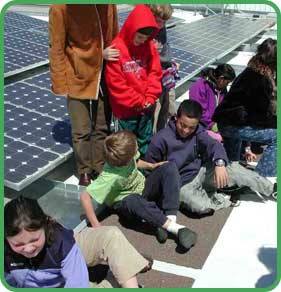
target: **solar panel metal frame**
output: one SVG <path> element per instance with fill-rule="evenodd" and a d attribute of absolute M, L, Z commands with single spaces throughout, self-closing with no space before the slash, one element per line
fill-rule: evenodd
<path fill-rule="evenodd" d="M 220 59 L 228 54 L 234 50 L 242 44 L 252 38 L 256 36 L 263 31 L 269 26 L 269 22 L 253 33 L 246 37 L 241 40 L 222 53 L 218 54 L 216 57 L 210 58 L 210 60 L 204 64 L 199 68 L 190 74 L 189 74 L 185 77 L 180 79 L 176 84 L 176 88 L 179 87 L 192 78 L 199 74 L 202 70 L 202 69 L 211 64 L 218 61 Z M 212 15 L 207 18 L 203 18 L 203 19 L 197 21 L 197 23 L 201 22 L 202 23 L 205 19 L 214 18 L 222 15 Z M 169 43 L 172 49 L 174 48 L 178 49 L 179 48 L 173 46 L 173 43 Z M 169 39 L 169 32 L 173 29 L 169 29 L 167 33 Z M 190 24 L 186 24 L 186 30 L 188 30 L 188 25 Z M 241 18 L 237 16 L 236 16 L 232 16 L 230 17 Z M 172 56 L 176 59 L 177 59 L 176 56 Z M 256 19 L 257 22 L 260 19 Z M 223 17 L 227 17 L 229 16 L 225 16 Z"/>
<path fill-rule="evenodd" d="M 73 148 L 69 146 L 69 150 L 62 154 L 63 153 L 56 152 L 49 149 L 47 151 L 51 153 L 58 155 L 59 157 L 54 160 L 50 161 L 47 165 L 40 168 L 31 175 L 30 175 L 18 183 L 12 182 L 5 178 L 4 177 L 4 182 L 5 186 L 13 189 L 19 191 L 26 187 L 55 168 L 65 161 L 70 158 L 73 152 Z M 37 85 L 39 84 L 36 79 L 37 78 L 48 74 L 48 71 L 35 75 L 5 86 L 4 91 L 4 97 L 5 95 L 5 88 L 13 88 L 14 85 L 22 83 L 27 85 L 27 86 L 36 88 L 42 90 L 46 90 L 52 93 L 49 87 L 47 89 L 44 83 L 42 86 Z M 30 111 L 32 113 L 38 114 L 43 117 L 50 117 L 58 122 L 62 122 L 64 121 L 62 117 L 60 118 L 32 110 L 31 110 L 24 106 L 20 106 L 16 104 L 10 102 L 6 100 L 4 103 L 6 106 L 10 105 L 18 109 L 22 109 Z M 28 144 L 28 142 L 19 138 L 12 137 L 6 134 L 6 132 L 3 134 L 6 138 L 23 143 Z M 37 149 L 46 150 L 46 149 L 40 146 L 31 144 L 28 146 L 39 148 Z M 64 143 L 59 144 L 64 146 Z M 5 110 L 5 105 L 3 109 Z"/>
<path fill-rule="evenodd" d="M 17 191 L 20 191 L 26 187 L 54 169 L 72 156 L 72 152 L 71 152 L 66 155 L 62 156 L 61 154 L 56 160 L 41 168 L 33 174 L 20 182 L 21 183 L 15 183 L 10 181 L 6 179 L 4 179 L 4 184 L 5 186 Z M 23 141 L 14 139 L 15 141 L 19 141 L 21 142 Z M 7 136 L 5 137 L 12 138 L 8 136 Z M 59 154 L 57 153 L 53 152 L 55 153 L 53 154 Z"/>

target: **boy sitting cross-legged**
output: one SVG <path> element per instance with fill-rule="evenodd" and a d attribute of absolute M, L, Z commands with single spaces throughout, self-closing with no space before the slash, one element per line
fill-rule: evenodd
<path fill-rule="evenodd" d="M 167 239 L 169 232 L 176 236 L 180 245 L 187 249 L 191 248 L 196 242 L 197 237 L 196 233 L 184 226 L 176 223 L 176 219 L 179 203 L 180 177 L 176 165 L 172 162 L 147 163 L 141 160 L 137 161 L 139 154 L 137 150 L 137 144 L 135 135 L 127 129 L 113 134 L 107 137 L 104 143 L 104 154 L 106 163 L 101 174 L 81 195 L 80 199 L 90 224 L 94 227 L 101 226 L 95 214 L 91 198 L 92 196 L 99 203 L 104 203 L 108 206 L 113 208 L 117 213 L 127 218 L 143 220 L 156 227 L 156 236 L 159 242 L 164 243 Z M 152 170 L 147 178 L 136 168 L 138 167 Z"/>

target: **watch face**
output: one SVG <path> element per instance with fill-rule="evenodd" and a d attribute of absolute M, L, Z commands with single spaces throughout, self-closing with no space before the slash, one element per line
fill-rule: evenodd
<path fill-rule="evenodd" d="M 225 166 L 225 163 L 223 159 L 219 159 L 215 161 L 215 165 L 218 166 Z"/>

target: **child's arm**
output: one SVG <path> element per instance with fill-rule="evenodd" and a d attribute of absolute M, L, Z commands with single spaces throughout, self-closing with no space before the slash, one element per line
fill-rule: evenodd
<path fill-rule="evenodd" d="M 90 223 L 92 227 L 97 227 L 101 226 L 101 225 L 97 218 L 93 207 L 92 200 L 88 192 L 85 191 L 81 193 L 80 197 L 80 201 L 82 205 L 84 210 L 85 210 L 86 216 Z"/>
<path fill-rule="evenodd" d="M 137 168 L 143 169 L 152 170 L 162 165 L 163 164 L 168 162 L 169 161 L 165 161 L 154 163 L 147 162 L 143 160 L 139 159 L 137 162 Z"/>

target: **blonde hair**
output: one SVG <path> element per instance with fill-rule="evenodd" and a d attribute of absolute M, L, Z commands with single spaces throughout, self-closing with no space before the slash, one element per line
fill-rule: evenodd
<path fill-rule="evenodd" d="M 107 163 L 112 166 L 123 166 L 128 165 L 136 154 L 137 146 L 136 137 L 131 131 L 123 130 L 112 134 L 105 139 L 104 144 L 104 158 Z"/>
<path fill-rule="evenodd" d="M 173 9 L 171 5 L 169 4 L 147 4 L 147 6 L 148 6 L 155 17 L 159 17 L 164 20 L 167 20 L 171 18 L 173 11 Z"/>

